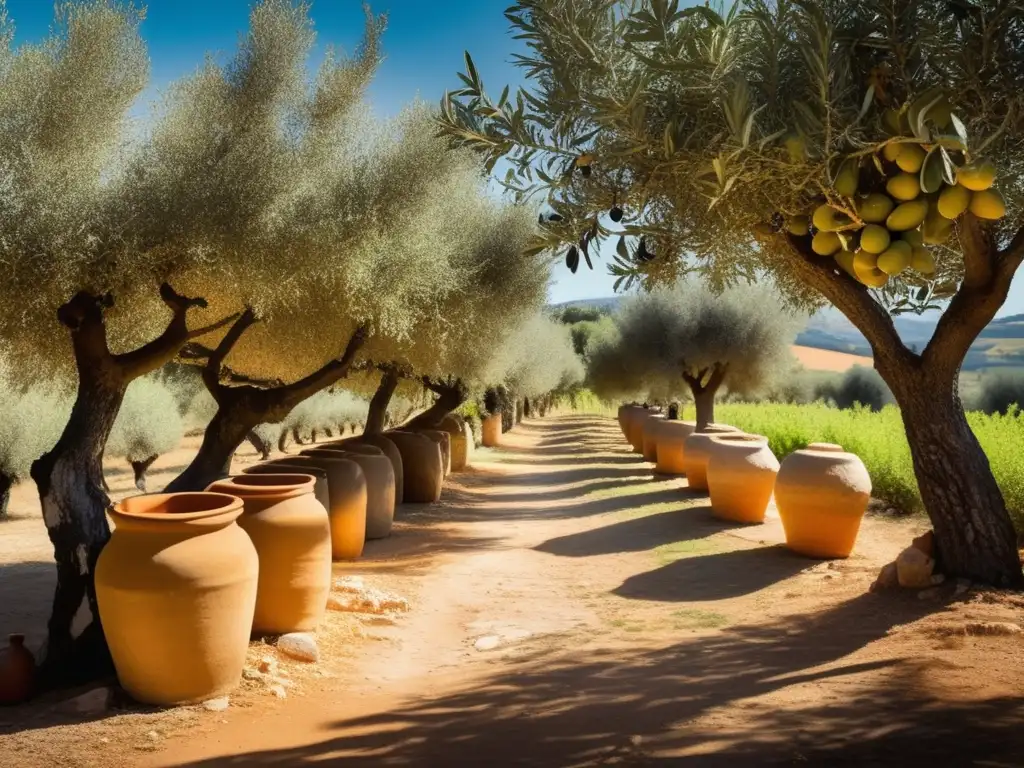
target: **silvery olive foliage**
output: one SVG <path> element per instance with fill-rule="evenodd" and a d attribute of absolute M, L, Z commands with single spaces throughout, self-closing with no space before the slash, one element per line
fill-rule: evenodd
<path fill-rule="evenodd" d="M 106 445 L 105 456 L 110 458 L 122 457 L 131 462 L 141 462 L 178 448 L 185 433 L 185 424 L 173 391 L 157 377 L 152 375 L 137 379 L 130 384 Z"/>
<path fill-rule="evenodd" d="M 536 397 L 565 391 L 582 382 L 584 375 L 583 363 L 574 351 L 570 327 L 551 319 L 546 312 L 536 312 L 523 321 L 504 341 L 490 360 L 485 379 L 490 386 L 503 386 L 517 397 Z"/>
<path fill-rule="evenodd" d="M 19 479 L 27 479 L 31 463 L 55 444 L 71 410 L 71 398 L 68 392 L 51 385 L 38 383 L 26 388 L 13 373 L 8 364 L 0 359 L 0 474 Z"/>
<path fill-rule="evenodd" d="M 598 394 L 609 399 L 647 399 L 664 402 L 680 396 L 694 383 L 705 384 L 715 378 L 715 388 L 722 387 L 733 393 L 750 393 L 770 385 L 793 367 L 791 347 L 801 323 L 798 316 L 782 308 L 778 294 L 769 287 L 739 285 L 716 295 L 691 282 L 681 282 L 677 285 L 628 298 L 614 317 L 615 331 L 597 335 L 588 346 L 588 379 Z"/>

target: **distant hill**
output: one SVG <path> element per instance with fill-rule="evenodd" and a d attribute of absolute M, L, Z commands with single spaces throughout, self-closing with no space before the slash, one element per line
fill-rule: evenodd
<path fill-rule="evenodd" d="M 968 354 L 962 369 L 969 371 L 997 367 L 1024 367 L 1024 313 L 996 319 L 984 329 Z M 838 310 L 829 307 L 814 314 L 803 331 L 796 337 L 796 345 L 870 357 L 871 349 L 863 335 Z M 904 343 L 918 350 L 923 349 L 931 338 L 940 315 L 935 312 L 925 316 L 899 316 L 894 318 L 895 326 Z M 592 299 L 578 300 L 556 304 L 552 308 L 577 307 L 592 307 L 606 311 L 615 311 L 622 299 L 622 295 Z"/>

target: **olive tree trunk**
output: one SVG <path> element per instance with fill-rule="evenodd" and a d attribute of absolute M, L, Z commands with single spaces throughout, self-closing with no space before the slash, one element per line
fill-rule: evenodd
<path fill-rule="evenodd" d="M 202 371 L 203 382 L 218 405 L 218 409 L 206 430 L 200 449 L 188 467 L 166 487 L 169 492 L 201 491 L 217 480 L 229 474 L 234 452 L 259 423 L 279 423 L 301 402 L 337 382 L 347 374 L 365 338 L 365 328 L 360 328 L 353 334 L 341 356 L 330 361 L 314 373 L 292 384 L 272 386 L 259 386 L 249 383 L 232 385 L 229 381 L 243 379 L 226 369 L 225 359 L 248 328 L 257 322 L 255 314 L 248 309 L 232 326 L 215 350 L 205 350 L 207 362 Z"/>
<path fill-rule="evenodd" d="M 262 460 L 266 461 L 270 458 L 272 451 L 270 443 L 262 438 L 254 429 L 246 437 L 246 439 L 260 455 Z"/>
<path fill-rule="evenodd" d="M 716 397 L 718 392 L 725 380 L 727 369 L 726 364 L 716 364 L 709 369 L 702 369 L 694 374 L 684 373 L 683 378 L 690 389 L 694 400 L 696 413 L 697 431 L 703 431 L 706 427 L 714 422 Z"/>
<path fill-rule="evenodd" d="M 991 231 L 971 214 L 965 214 L 957 228 L 964 259 L 964 277 L 925 349 L 919 354 L 904 346 L 887 311 L 867 289 L 833 264 L 812 254 L 808 239 L 781 235 L 788 244 L 788 261 L 796 275 L 827 298 L 864 334 L 872 348 L 875 367 L 889 386 L 901 411 L 922 501 L 933 526 L 939 566 L 944 574 L 1002 587 L 1024 587 L 1016 534 L 987 458 L 969 425 L 958 395 L 959 370 L 970 346 L 1004 303 L 1015 272 L 1024 258 L 1024 227 L 1001 250 L 993 240 Z"/>
<path fill-rule="evenodd" d="M 375 435 L 383 433 L 387 426 L 387 416 L 388 408 L 399 383 L 399 373 L 393 368 L 386 368 L 382 374 L 381 381 L 370 402 L 363 434 L 370 435 Z"/>
<path fill-rule="evenodd" d="M 142 460 L 129 462 L 133 470 L 135 486 L 139 490 L 145 493 L 147 489 L 147 473 L 152 464 L 157 460 L 158 455 L 153 455 Z"/>
<path fill-rule="evenodd" d="M 40 659 L 40 683 L 44 688 L 77 684 L 110 674 L 113 670 L 97 607 L 94 578 L 97 560 L 110 535 L 106 514 L 109 503 L 102 471 L 102 460 L 106 444 L 129 383 L 169 362 L 189 339 L 208 333 L 231 319 L 190 332 L 185 318 L 189 309 L 206 305 L 204 300 L 181 297 L 165 284 L 159 293 L 173 315 L 162 336 L 135 350 L 115 356 L 109 349 L 103 312 L 114 304 L 111 295 L 97 296 L 81 292 L 60 308 L 57 319 L 70 331 L 78 378 L 76 397 L 69 419 L 55 446 L 32 464 L 31 474 L 39 493 L 43 519 L 52 545 L 57 568 L 57 580 L 45 649 Z"/>
<path fill-rule="evenodd" d="M 11 491 L 16 479 L 11 475 L 0 471 L 0 521 L 7 517 Z"/>
<path fill-rule="evenodd" d="M 403 428 L 410 429 L 433 429 L 438 427 L 444 418 L 462 405 L 468 397 L 468 390 L 462 381 L 458 379 L 439 382 L 424 377 L 424 384 L 438 396 L 436 401 L 425 411 L 409 421 Z"/>

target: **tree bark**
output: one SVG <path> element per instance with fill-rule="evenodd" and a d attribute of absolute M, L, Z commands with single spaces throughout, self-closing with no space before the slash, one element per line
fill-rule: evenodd
<path fill-rule="evenodd" d="M 137 489 L 144 493 L 146 492 L 146 475 L 149 468 L 157 459 L 159 455 L 153 455 L 143 460 L 130 462 L 134 475 L 135 485 Z"/>
<path fill-rule="evenodd" d="M 705 369 L 694 374 L 684 373 L 683 378 L 689 387 L 695 402 L 697 431 L 702 431 L 710 424 L 714 423 L 715 407 L 715 401 L 717 393 L 726 380 L 727 364 L 716 364 L 709 370 Z"/>
<path fill-rule="evenodd" d="M 217 480 L 229 474 L 232 456 L 249 432 L 259 424 L 280 422 L 302 401 L 342 379 L 348 372 L 365 338 L 365 328 L 360 328 L 353 334 L 341 356 L 330 361 L 309 376 L 290 384 L 262 387 L 251 384 L 229 385 L 222 382 L 226 357 L 247 329 L 257 321 L 255 314 L 248 309 L 235 323 L 221 341 L 216 350 L 212 350 L 203 372 L 203 382 L 219 406 L 206 431 L 200 449 L 189 466 L 166 487 L 168 492 L 201 491 Z"/>
<path fill-rule="evenodd" d="M 188 330 L 186 317 L 190 308 L 207 306 L 205 300 L 182 297 L 165 284 L 160 287 L 160 296 L 173 315 L 161 336 L 130 352 L 113 355 L 108 345 L 104 314 L 113 304 L 113 297 L 80 292 L 58 310 L 58 319 L 69 331 L 79 380 L 70 418 L 55 446 L 32 464 L 31 475 L 39 491 L 43 519 L 53 546 L 57 570 L 57 581 L 45 648 L 40 659 L 39 681 L 43 689 L 68 684 L 74 685 L 113 673 L 113 668 L 100 621 L 95 592 L 94 573 L 98 557 L 110 534 L 105 511 L 109 504 L 102 471 L 102 459 L 106 443 L 129 383 L 169 362 L 189 339 L 204 335 L 234 319 L 230 318 L 203 328 Z"/>
<path fill-rule="evenodd" d="M 380 383 L 370 402 L 363 434 L 370 435 L 377 435 L 384 432 L 387 424 L 387 414 L 389 405 L 399 382 L 398 371 L 390 367 L 384 370 Z"/>
<path fill-rule="evenodd" d="M 438 382 L 424 378 L 425 385 L 438 395 L 437 400 L 425 411 L 408 422 L 403 428 L 410 429 L 433 429 L 438 427 L 443 419 L 463 404 L 468 396 L 468 390 L 460 379 Z"/>
<path fill-rule="evenodd" d="M 864 334 L 872 349 L 875 367 L 892 391 L 901 411 L 921 497 L 934 529 L 938 561 L 944 575 L 1005 587 L 1024 587 L 1014 528 L 985 454 L 969 426 L 958 395 L 959 370 L 970 346 L 1004 303 L 1014 274 L 1024 258 L 1024 227 L 1002 251 L 991 240 L 991 231 L 969 213 L 957 225 L 964 261 L 964 280 L 937 324 L 932 338 L 920 355 L 904 346 L 886 309 L 874 299 L 869 291 L 832 263 L 812 254 L 808 238 L 782 236 L 789 246 L 787 262 L 797 277 L 820 292 Z"/>
<path fill-rule="evenodd" d="M 0 471 L 0 520 L 5 519 L 8 515 L 8 509 L 12 487 L 15 481 L 14 477 Z"/>

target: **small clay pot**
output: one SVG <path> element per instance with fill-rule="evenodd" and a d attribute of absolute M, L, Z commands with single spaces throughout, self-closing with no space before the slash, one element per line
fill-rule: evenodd
<path fill-rule="evenodd" d="M 653 463 L 657 461 L 657 457 L 658 431 L 661 425 L 666 420 L 666 416 L 661 413 L 655 413 L 647 417 L 642 423 L 642 430 L 641 447 L 644 460 Z"/>
<path fill-rule="evenodd" d="M 656 473 L 670 475 L 681 475 L 686 473 L 683 462 L 685 440 L 696 431 L 697 422 L 691 421 L 670 420 L 666 419 L 657 423 Z"/>
<path fill-rule="evenodd" d="M 258 591 L 252 629 L 255 636 L 314 631 L 323 619 L 330 590 L 332 553 L 328 510 L 313 496 L 314 480 L 311 476 L 298 474 L 247 474 L 214 482 L 207 491 L 228 494 L 242 498 L 244 511 L 237 523 L 251 538 L 259 559 Z"/>
<path fill-rule="evenodd" d="M 21 634 L 10 634 L 8 638 L 8 645 L 0 649 L 0 705 L 15 705 L 27 701 L 33 693 L 35 672 L 35 661 L 33 655 L 24 645 L 25 636 Z"/>
<path fill-rule="evenodd" d="M 707 448 L 708 457 L 706 474 L 713 514 L 720 519 L 742 523 L 763 523 L 780 465 L 770 448 L 766 437 L 741 433 L 715 435 Z"/>
<path fill-rule="evenodd" d="M 870 500 L 872 486 L 870 477 L 863 463 L 856 455 L 844 451 L 841 446 L 825 443 L 812 443 L 807 449 L 795 451 L 783 460 L 775 485 L 775 500 L 786 535 L 787 546 L 795 552 L 814 558 L 846 558 L 852 552 L 863 516 Z"/>
<path fill-rule="evenodd" d="M 708 491 L 707 474 L 708 448 L 712 439 L 715 435 L 739 432 L 736 428 L 728 425 L 718 424 L 709 424 L 702 431 L 692 433 L 685 439 L 682 460 L 683 471 L 686 476 L 689 490 Z"/>
<path fill-rule="evenodd" d="M 502 425 L 502 418 L 499 412 L 482 420 L 482 445 L 485 447 L 497 447 L 501 443 Z"/>
<path fill-rule="evenodd" d="M 236 522 L 243 512 L 243 502 L 236 496 L 209 492 L 157 494 L 130 497 L 108 510 L 115 527 L 96 564 L 95 585 L 100 617 L 119 681 L 132 698 L 144 703 L 165 706 L 194 703 L 225 695 L 238 685 L 246 659 L 256 602 L 259 564 L 253 542 Z"/>
<path fill-rule="evenodd" d="M 448 433 L 450 438 L 451 466 L 451 472 L 463 471 L 468 465 L 469 461 L 470 443 L 466 437 L 464 420 L 454 414 L 450 414 L 440 421 L 439 429 Z"/>

